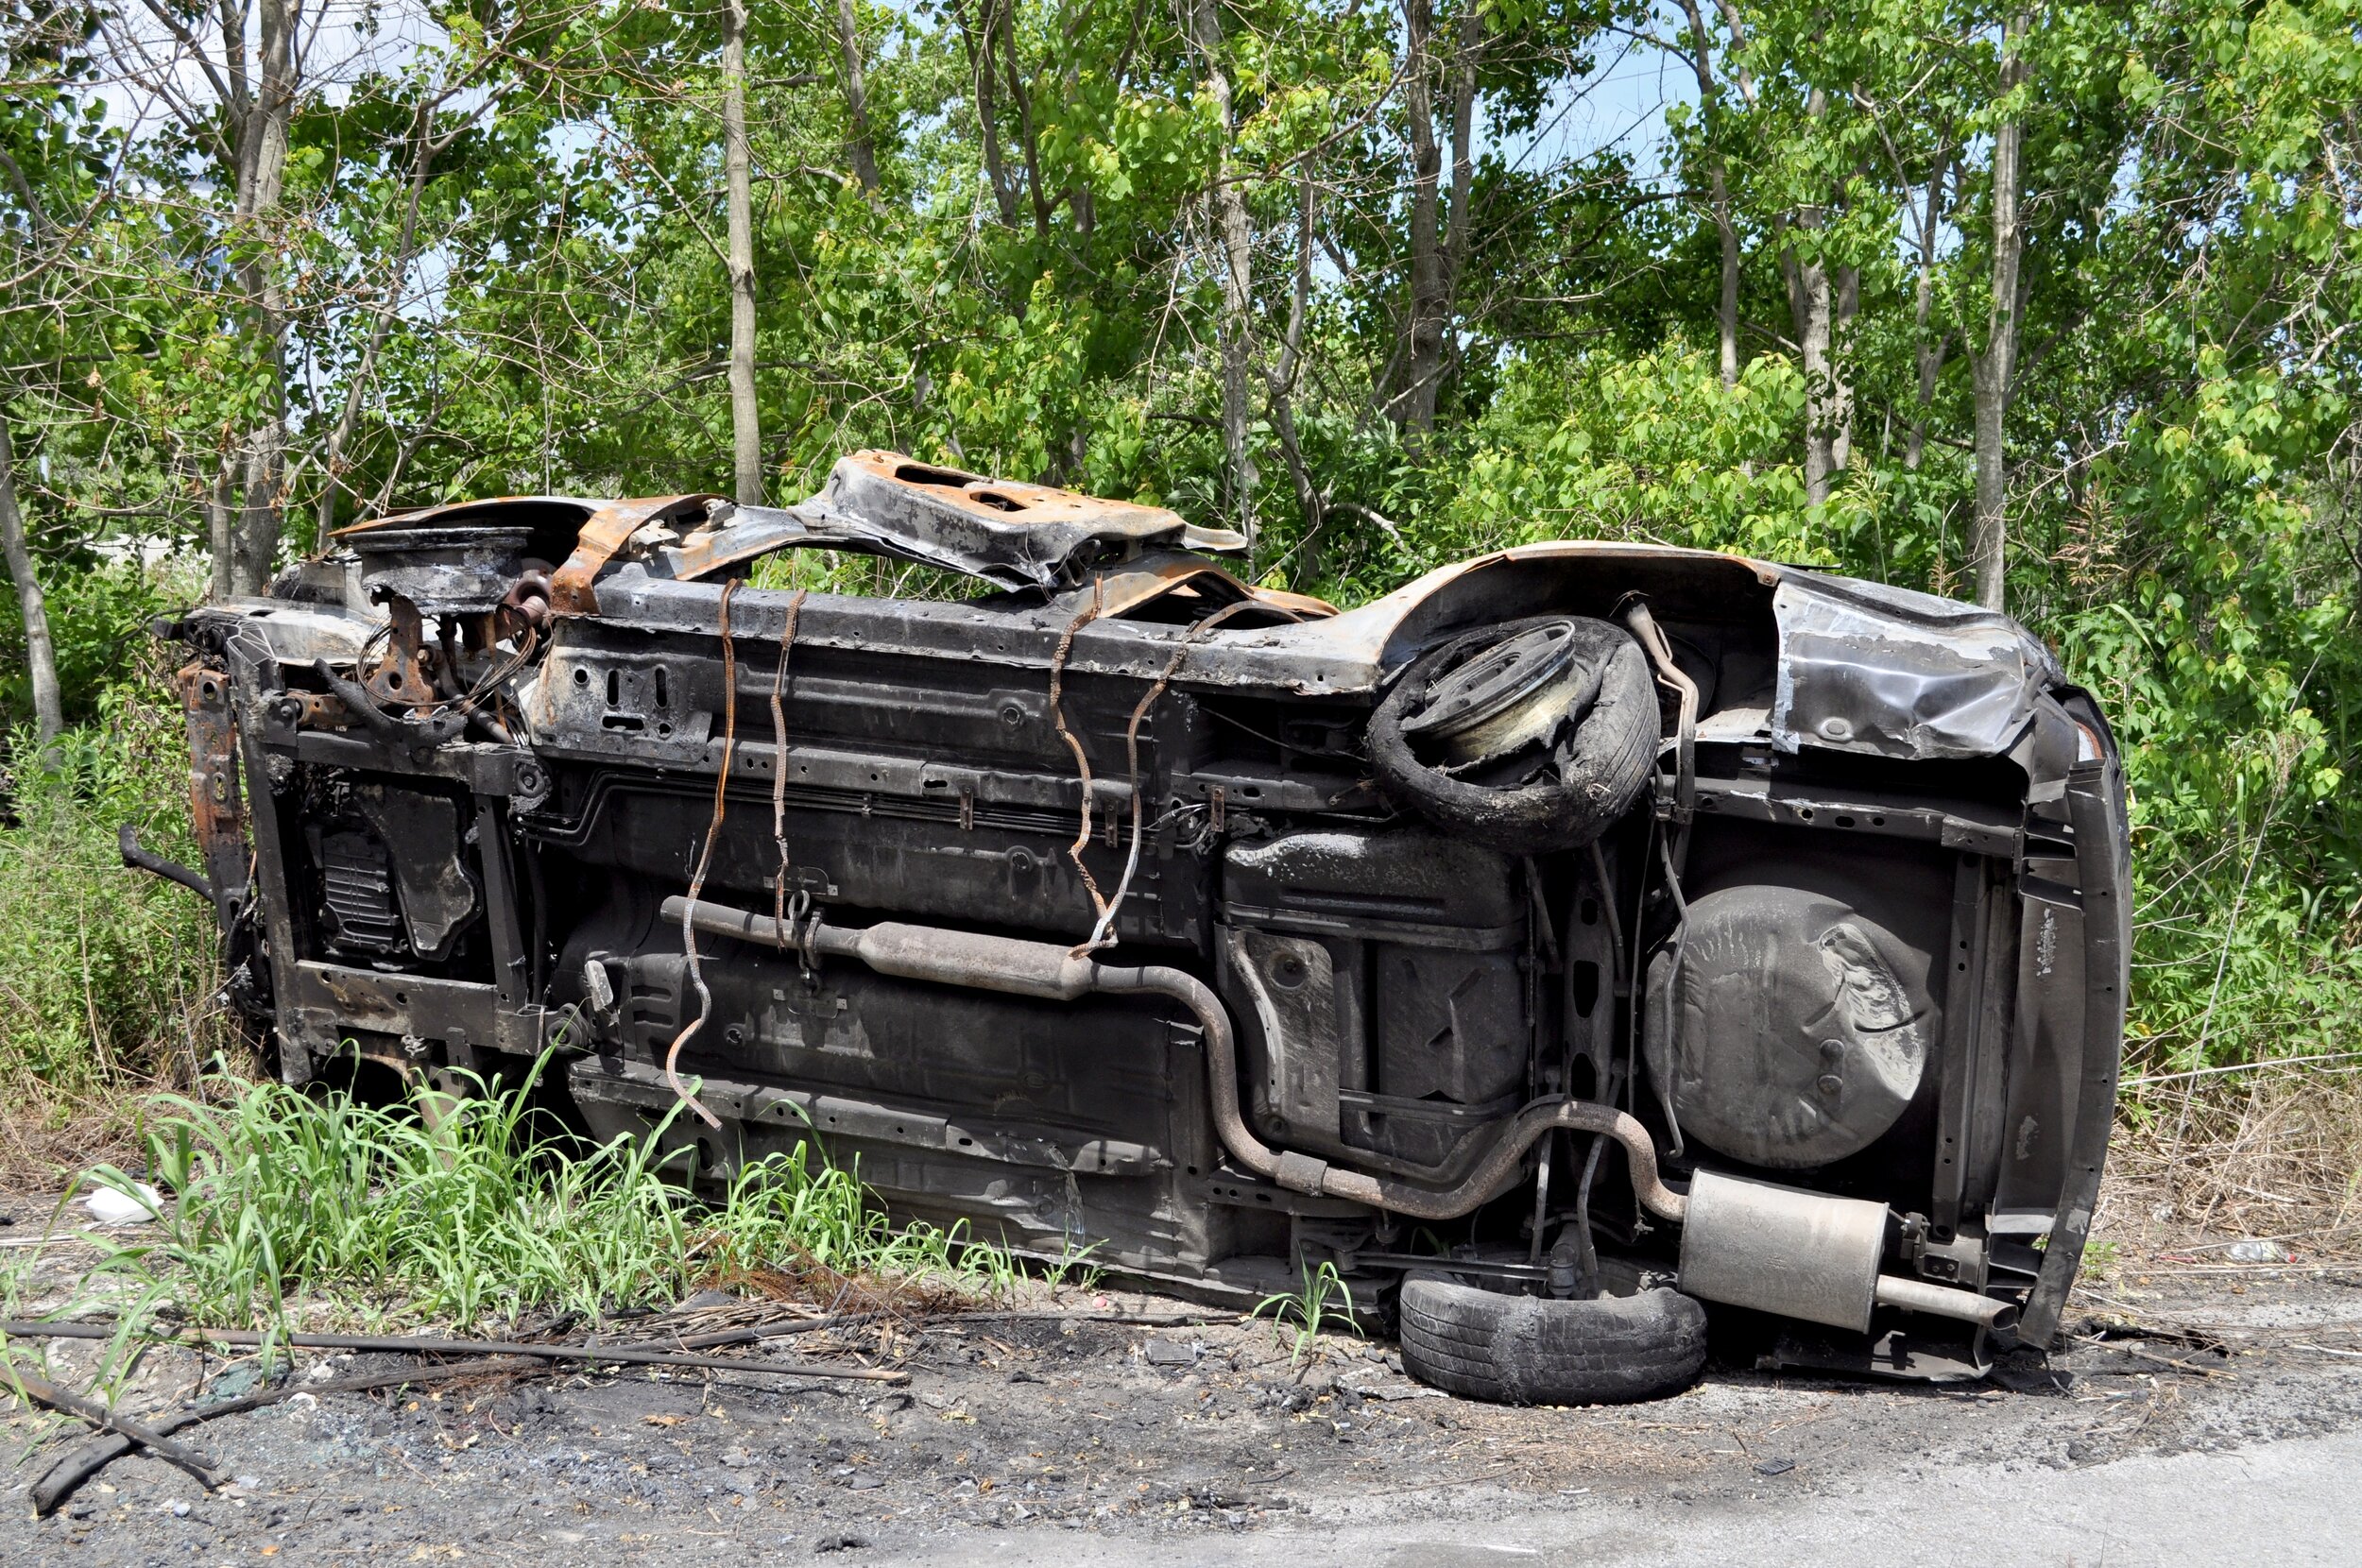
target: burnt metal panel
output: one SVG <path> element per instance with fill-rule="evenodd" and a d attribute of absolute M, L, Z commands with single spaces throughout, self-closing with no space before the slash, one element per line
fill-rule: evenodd
<path fill-rule="evenodd" d="M 2125 1014 L 2131 943 L 2129 838 L 2125 832 L 2123 779 L 2113 756 L 2077 764 L 2068 779 L 2067 799 L 2074 830 L 2083 916 L 2083 1019 L 2077 1067 L 2080 1081 L 2074 1125 L 2067 1143 L 2064 1179 L 2038 1278 L 2021 1316 L 2019 1335 L 2028 1343 L 2046 1347 L 2054 1338 L 2091 1227 L 2114 1117 Z"/>

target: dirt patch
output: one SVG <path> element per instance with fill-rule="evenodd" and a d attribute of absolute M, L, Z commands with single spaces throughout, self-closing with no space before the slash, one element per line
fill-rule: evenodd
<path fill-rule="evenodd" d="M 2362 1278 L 2129 1285 L 2077 1316 L 2078 1336 L 2060 1356 L 2008 1358 L 1987 1385 L 1933 1388 L 1769 1376 L 1725 1361 L 1681 1397 L 1626 1408 L 1505 1409 L 1445 1398 L 1404 1378 L 1388 1345 L 1333 1339 L 1294 1364 L 1267 1323 L 1223 1321 L 1157 1328 L 1104 1321 L 1106 1313 L 1187 1313 L 1187 1306 L 1125 1294 L 1050 1314 L 945 1320 L 911 1330 L 909 1388 L 798 1386 L 785 1379 L 670 1373 L 489 1380 L 392 1396 L 310 1396 L 184 1433 L 242 1480 L 212 1496 L 180 1472 L 141 1457 L 119 1461 L 49 1521 L 31 1521 L 25 1490 L 75 1435 L 20 1410 L 5 1425 L 15 1440 L 0 1559 L 128 1563 L 224 1554 L 298 1561 L 606 1562 L 640 1551 L 675 1558 L 928 1553 L 1013 1528 L 1087 1531 L 1119 1539 L 1262 1530 L 1283 1523 L 1452 1519 L 1475 1508 L 1714 1500 L 1854 1490 L 1901 1470 L 2100 1465 L 2133 1455 L 2220 1450 L 2362 1425 Z M 161 1405 L 205 1374 L 214 1398 L 240 1390 L 252 1370 L 176 1351 L 150 1357 L 130 1401 Z M 351 1356 L 320 1363 L 343 1373 L 376 1363 Z"/>

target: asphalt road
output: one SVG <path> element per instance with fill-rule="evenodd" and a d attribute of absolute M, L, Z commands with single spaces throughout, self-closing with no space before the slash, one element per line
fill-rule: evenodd
<path fill-rule="evenodd" d="M 1908 1465 L 1855 1476 L 1842 1493 L 1774 1493 L 1680 1502 L 1660 1495 L 1614 1500 L 1566 1497 L 1540 1506 L 1513 1491 L 1490 1491 L 1442 1518 L 1400 1520 L 1383 1500 L 1339 1508 L 1329 1518 L 1221 1539 L 1126 1544 L 1121 1559 L 1130 1568 L 1221 1564 L 1240 1568 L 1510 1568 L 1521 1562 L 1690 1568 L 1896 1568 L 1896 1564 L 2226 1565 L 2249 1568 L 2362 1563 L 2362 1434 L 2348 1430 L 2330 1437 L 2275 1440 L 2234 1451 L 2134 1457 L 2071 1471 L 2002 1463 L 1927 1474 Z M 1063 1568 L 1102 1568 L 1111 1559 L 1106 1541 L 1051 1529 L 967 1542 L 938 1540 L 916 1551 L 864 1554 L 868 1560 Z"/>

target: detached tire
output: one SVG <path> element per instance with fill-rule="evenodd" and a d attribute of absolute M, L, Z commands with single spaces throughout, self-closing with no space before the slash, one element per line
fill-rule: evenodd
<path fill-rule="evenodd" d="M 1667 1287 L 1588 1300 L 1552 1300 L 1488 1291 L 1436 1275 L 1412 1275 L 1400 1287 L 1399 1339 L 1405 1371 L 1433 1387 L 1468 1398 L 1508 1405 L 1629 1403 L 1666 1396 L 1687 1387 L 1702 1370 L 1706 1353 L 1706 1319 L 1700 1303 Z"/>
<path fill-rule="evenodd" d="M 1645 653 L 1628 633 L 1608 622 L 1586 617 L 1545 617 L 1509 622 L 1460 637 L 1416 659 L 1371 717 L 1366 734 L 1369 758 L 1385 796 L 1451 833 L 1514 855 L 1539 854 L 1582 847 L 1598 840 L 1639 798 L 1654 765 L 1663 723 Z M 1495 788 L 1462 780 L 1420 759 L 1405 726 L 1424 707 L 1430 690 L 1450 673 L 1502 641 L 1546 622 L 1567 622 L 1578 656 L 1597 674 L 1596 694 L 1557 756 L 1557 775 L 1515 788 Z"/>

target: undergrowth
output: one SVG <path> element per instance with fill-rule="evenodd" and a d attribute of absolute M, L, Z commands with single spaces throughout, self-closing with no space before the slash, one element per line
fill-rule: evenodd
<path fill-rule="evenodd" d="M 276 1083 L 244 1083 L 218 1103 L 180 1095 L 162 1099 L 145 1140 L 150 1176 L 168 1200 L 144 1234 L 111 1239 L 70 1310 L 108 1309 L 136 1336 L 180 1323 L 286 1331 L 322 1299 L 346 1318 L 468 1325 L 542 1310 L 599 1315 L 643 1304 L 667 1304 L 703 1286 L 725 1285 L 824 1300 L 947 1298 L 986 1291 L 999 1274 L 992 1250 L 932 1226 L 895 1227 L 868 1202 L 856 1176 L 804 1148 L 745 1166 L 713 1202 L 694 1197 L 651 1139 L 621 1137 L 602 1145 L 551 1125 L 534 1106 L 539 1064 L 519 1083 L 475 1081 L 469 1098 L 419 1095 L 407 1105 L 377 1107 L 338 1092 L 316 1098 Z M 130 1196 L 140 1190 L 129 1173 L 106 1165 L 92 1181 Z"/>
<path fill-rule="evenodd" d="M 159 666 L 99 694 L 100 723 L 68 731 L 45 758 L 38 758 L 27 733 L 11 737 L 12 769 L 0 775 L 0 1087 L 9 1110 L 0 1116 L 0 1178 L 47 1180 L 58 1157 L 85 1156 L 128 1118 L 128 1105 L 139 1093 L 162 1085 L 188 1086 L 200 1065 L 236 1046 L 215 997 L 220 982 L 214 912 L 183 888 L 121 866 L 116 836 L 120 824 L 133 824 L 148 846 L 188 863 L 197 858 L 188 822 L 186 742 Z"/>

